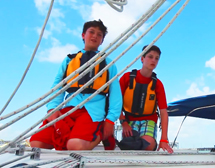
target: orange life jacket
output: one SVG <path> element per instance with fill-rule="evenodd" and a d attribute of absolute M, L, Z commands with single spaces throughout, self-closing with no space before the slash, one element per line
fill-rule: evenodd
<path fill-rule="evenodd" d="M 151 115 L 155 113 L 156 113 L 157 107 L 157 103 L 155 89 L 157 78 L 155 73 L 153 72 L 152 76 L 152 80 L 149 84 L 145 84 L 137 83 L 135 79 L 137 71 L 135 68 L 130 74 L 130 79 L 129 86 L 125 91 L 123 99 L 123 110 L 125 113 L 126 114 L 134 116 L 144 116 Z"/>
<path fill-rule="evenodd" d="M 76 70 L 88 61 L 94 56 L 96 55 L 96 53 L 92 51 L 87 51 L 83 54 L 82 52 L 78 52 L 77 54 L 70 54 L 67 56 L 71 58 L 71 60 L 68 65 L 67 68 L 65 75 L 65 77 L 66 77 Z M 107 65 L 105 60 L 104 60 L 99 64 L 98 64 L 89 72 L 82 78 L 71 85 L 69 89 L 67 89 L 67 92 L 71 93 L 76 91 L 80 88 L 98 73 Z M 106 83 L 109 79 L 109 74 L 107 69 L 102 75 L 95 79 L 87 88 L 82 91 L 82 93 L 93 93 Z M 107 94 L 109 89 L 108 85 L 100 94 Z M 67 84 L 78 76 L 80 75 L 78 74 L 77 74 L 69 80 L 68 79 Z M 101 56 L 97 58 L 96 61 L 101 58 Z M 84 70 L 81 72 L 80 72 L 81 74 Z"/>

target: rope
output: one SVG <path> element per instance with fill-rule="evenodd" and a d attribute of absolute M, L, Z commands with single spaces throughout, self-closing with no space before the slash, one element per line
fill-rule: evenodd
<path fill-rule="evenodd" d="M 75 166 L 79 166 L 80 163 L 78 163 L 80 162 L 76 160 L 76 161 L 66 163 L 62 166 L 60 167 L 56 167 L 57 168 L 67 168 L 69 167 L 80 168 Z M 55 167 L 54 167 L 54 168 L 55 168 Z"/>
<path fill-rule="evenodd" d="M 148 16 L 147 19 L 166 1 L 164 0 L 158 0 L 140 19 L 129 27 L 130 28 L 126 29 L 124 33 L 123 33 L 118 37 L 111 43 L 105 48 L 96 55 L 90 60 L 79 68 L 74 72 L 72 73 L 57 85 L 44 95 L 32 102 L 25 106 L 21 107 L 21 108 L 6 115 L 2 117 L 0 117 L 0 120 L 6 119 L 7 118 L 24 110 L 30 107 L 43 99 L 55 91 L 60 87 L 66 84 L 66 82 L 76 75 L 77 74 L 82 71 L 88 66 L 92 64 L 98 57 L 104 54 L 106 50 L 107 50 L 112 46 L 120 39 L 131 30 L 135 26 L 144 19 Z M 48 101 L 44 102 L 40 107 L 49 101 L 51 100 L 49 98 Z M 119 44 L 113 49 L 114 51 L 119 45 Z M 151 12 L 154 11 L 153 13 Z"/>
<path fill-rule="evenodd" d="M 69 150 L 65 150 L 61 151 L 57 150 L 41 149 L 41 153 L 47 154 L 51 153 L 58 154 L 71 154 L 71 152 L 83 155 L 89 155 L 87 154 L 94 155 L 116 155 L 168 155 L 169 153 L 165 151 L 154 151 L 136 150 L 128 150 L 130 151 L 124 150 L 87 150 L 75 151 Z M 215 154 L 214 152 L 210 152 L 210 151 L 215 148 L 194 148 L 196 149 L 192 149 L 180 150 L 176 151 L 172 154 L 170 155 L 185 155 L 183 154 L 190 155 L 210 155 Z M 16 152 L 14 151 L 20 148 L 15 147 L 13 148 L 8 148 L 10 149 L 3 151 L 5 152 L 12 153 Z M 32 151 L 32 148 L 28 146 L 25 146 L 25 151 Z M 204 150 L 203 154 L 201 151 L 203 151 Z M 2 154 L 1 152 L 0 155 Z"/>
<path fill-rule="evenodd" d="M 34 164 L 27 165 L 22 167 L 23 168 L 30 168 L 31 167 L 44 165 L 53 163 L 65 160 L 67 161 L 68 160 L 72 158 L 65 157 L 67 158 L 63 158 L 51 160 L 38 163 Z"/>
<path fill-rule="evenodd" d="M 68 89 L 73 83 L 80 79 L 87 73 L 96 65 L 105 59 L 112 51 L 116 49 L 116 47 L 115 47 L 112 49 L 105 55 L 100 59 L 94 63 L 89 67 L 82 73 L 80 75 L 70 82 L 64 87 L 46 101 L 42 103 L 42 105 L 46 104 L 48 102 L 64 91 Z M 144 36 L 166 15 L 170 10 L 171 9 L 176 5 L 176 3 L 172 6 L 171 6 L 169 10 L 168 10 L 158 19 L 156 21 L 142 36 L 140 36 L 138 40 L 137 40 L 124 51 L 123 54 L 118 57 L 118 59 L 122 56 L 132 47 Z M 20 116 L 19 116 L 11 121 L 7 123 L 6 124 L 1 126 L 0 129 L 1 130 L 5 128 L 29 114 L 34 110 L 36 109 L 34 108 Z M 143 21 L 139 22 L 133 30 L 122 40 L 121 40 L 120 44 L 117 45 L 119 46 L 121 44 L 135 32 L 145 21 L 144 19 Z M 155 10 L 154 8 L 150 15 L 151 16 L 163 2 L 159 4 L 157 5 L 159 6 L 155 6 Z M 64 105 L 62 104 L 61 104 L 58 109 L 52 111 L 49 115 L 49 116 L 58 110 Z M 76 92 L 72 95 L 73 97 L 75 96 L 83 90 L 83 88 L 81 88 L 78 93 Z M 89 85 L 90 84 L 99 76 L 95 76 L 95 78 L 89 81 Z M 88 64 L 90 65 L 91 64 L 87 62 L 87 64 Z M 66 101 L 69 102 L 67 101 L 72 100 L 70 99 Z M 67 102 L 63 102 L 64 104 Z M 48 117 L 47 115 L 46 117 Z"/>
<path fill-rule="evenodd" d="M 111 151 L 105 150 L 96 150 L 88 151 L 90 150 L 82 151 L 74 151 L 68 150 L 62 151 L 45 149 L 41 149 L 41 154 L 60 154 L 69 155 L 72 153 L 74 153 L 79 154 L 85 156 L 89 155 L 92 156 L 99 156 L 103 155 L 107 156 L 114 155 L 126 156 L 130 156 L 139 155 L 137 156 L 146 155 L 214 155 L 215 153 L 209 151 L 214 148 L 207 148 L 208 152 L 204 152 L 204 153 L 198 151 L 205 149 L 206 148 L 196 148 L 198 149 L 193 149 L 186 151 L 180 151 L 176 152 L 176 150 L 174 153 L 170 154 L 168 152 L 158 151 L 153 151 L 129 150 L 130 151 L 124 150 L 115 150 Z M 6 150 L 6 152 L 12 153 L 11 152 L 13 149 L 13 154 L 17 148 L 11 148 L 10 150 Z M 32 149 L 31 147 L 27 147 L 26 146 L 25 151 L 32 151 Z"/>
<path fill-rule="evenodd" d="M 125 165 L 131 164 L 140 165 L 149 166 L 147 165 L 154 166 L 159 166 L 157 165 L 166 166 L 170 166 L 192 165 L 215 165 L 215 161 L 147 161 L 141 160 L 123 159 L 116 159 L 98 158 L 95 159 L 91 158 L 87 158 L 87 163 L 104 163 L 121 164 L 127 164 Z"/>
<path fill-rule="evenodd" d="M 126 5 L 127 4 L 127 0 L 105 0 L 111 7 L 119 12 L 122 12 L 123 10 L 123 5 Z M 117 7 L 118 6 L 120 7 Z"/>
<path fill-rule="evenodd" d="M 55 0 L 52 0 L 47 14 L 44 24 L 41 31 L 39 39 L 33 53 L 29 63 L 19 83 L 14 91 L 4 106 L 0 112 L 0 116 L 1 115 L 8 105 L 19 88 L 23 81 L 27 73 L 27 71 L 28 71 L 33 60 L 37 50 L 41 41 L 45 28 L 46 25 L 48 21 L 51 11 L 54 1 Z"/>
<path fill-rule="evenodd" d="M 18 141 L 20 141 L 27 138 L 36 133 L 52 125 L 56 122 L 64 118 L 69 115 L 87 102 L 104 89 L 109 85 L 117 78 L 126 70 L 138 60 L 141 56 L 145 54 L 150 47 L 156 42 L 167 29 L 171 24 L 170 23 L 166 26 L 168 27 L 162 31 L 158 36 L 146 49 L 137 57 L 125 68 L 110 80 L 104 85 L 96 91 L 87 99 L 82 102 L 75 107 L 74 108 L 63 115 L 62 115 L 56 119 L 50 122 L 33 133 L 32 133 L 29 135 L 25 136 Z M 98 77 L 103 73 L 123 55 L 125 54 L 125 51 L 116 58 L 109 64 L 104 68 L 96 75 L 72 95 L 62 103 L 49 113 L 43 119 L 51 115 L 58 110 L 69 101 L 73 98 L 79 93 L 83 90 Z M 175 3 L 170 7 L 174 7 L 177 3 Z M 136 40 L 136 42 L 142 38 L 142 35 L 140 38 Z M 135 44 L 131 44 L 129 48 L 133 46 Z M 101 61 L 101 59 L 97 60 L 100 61 Z M 148 30 L 149 31 L 151 28 L 148 29 Z M 180 0 L 176 1 L 179 2 Z M 167 13 L 169 11 L 168 9 Z M 160 20 L 159 18 L 158 20 Z M 93 64 L 92 65 L 93 67 Z"/>
<path fill-rule="evenodd" d="M 61 162 L 54 166 L 54 168 L 56 168 L 65 167 L 73 165 L 73 166 L 82 164 L 80 162 L 82 158 L 84 158 L 86 163 L 100 163 L 125 164 L 135 164 L 136 166 L 141 165 L 149 166 L 177 165 L 175 166 L 188 165 L 215 165 L 215 161 L 161 161 L 151 161 L 147 160 L 127 159 L 114 159 L 106 157 L 105 158 L 97 157 L 86 157 L 89 156 L 107 156 L 107 155 L 116 157 L 114 156 L 118 155 L 123 156 L 139 156 L 160 155 L 204 155 L 202 156 L 209 155 L 215 155 L 212 153 L 199 153 L 195 151 L 196 152 L 175 152 L 171 154 L 170 154 L 166 152 L 146 151 L 56 151 L 44 149 L 42 149 L 41 152 L 41 157 L 43 153 L 44 154 L 67 154 L 71 156 L 58 159 L 50 160 L 34 164 L 29 164 L 31 165 L 24 166 L 25 168 L 29 167 L 45 165 L 45 164 L 49 164 L 57 162 Z M 4 166 L 12 163 L 16 161 L 27 157 L 33 154 L 32 152 L 26 155 L 2 164 L 0 166 Z"/>
<path fill-rule="evenodd" d="M 94 93 L 87 99 L 81 103 L 73 109 L 68 112 L 55 120 L 54 120 L 47 125 L 39 129 L 38 132 L 43 129 L 52 124 L 54 124 L 54 122 L 58 121 L 63 118 L 70 114 L 81 106 L 92 98 L 96 95 L 102 90 L 106 87 L 112 82 L 134 63 L 156 42 L 170 26 L 175 19 L 185 6 L 184 4 L 183 6 L 179 11 L 168 24 L 165 28 L 153 41 L 138 57 L 123 70 L 110 80 L 107 83 Z M 22 140 L 21 136 L 22 136 L 28 132 L 28 130 L 30 130 L 34 128 L 32 127 L 26 131 L 22 134 L 14 139 L 11 143 L 12 143 L 19 139 L 20 137 Z M 108 67 L 108 65 L 100 72 L 102 73 L 98 73 L 97 76 L 98 76 L 105 71 Z M 118 60 L 117 57 L 116 59 L 109 64 L 109 65 L 115 63 L 116 60 Z M 1 151 L 7 148 L 10 144 L 6 146 L 1 150 Z M 88 84 L 89 86 L 89 82 L 82 87 L 86 88 L 84 87 Z M 69 99 L 74 97 L 72 96 Z M 62 103 L 64 104 L 66 101 Z M 25 139 L 26 137 L 22 138 Z M 53 109 L 52 113 L 54 111 Z M 48 116 L 48 115 L 46 116 L 47 118 Z M 123 52 L 122 55 L 124 54 Z M 93 78 L 94 79 L 96 76 Z M 56 109 L 57 110 L 58 106 Z M 48 114 L 51 115 L 50 113 Z M 31 135 L 26 135 L 29 136 Z M 19 141 L 21 141 L 20 139 Z"/>
<path fill-rule="evenodd" d="M 86 159 L 86 163 L 97 163 L 104 164 L 102 163 L 115 164 L 120 164 L 125 165 L 135 164 L 135 166 L 157 166 L 161 165 L 159 166 L 177 166 L 188 165 L 192 166 L 197 165 L 215 165 L 215 161 L 173 161 L 155 161 L 147 160 L 129 159 L 116 159 L 108 158 L 90 157 L 83 157 Z M 24 168 L 43 165 L 57 162 L 62 161 L 61 163 L 60 163 L 53 167 L 55 168 L 59 168 L 63 166 L 65 167 L 70 166 L 72 165 L 70 164 L 80 164 L 78 158 L 71 159 L 71 156 L 70 158 L 66 157 L 67 158 L 56 159 L 28 165 L 23 167 Z M 26 155 L 17 159 L 14 159 L 13 162 L 15 161 L 16 161 L 33 154 L 28 154 L 30 155 Z M 12 163 L 12 162 L 8 162 L 6 163 L 0 165 L 0 166 L 4 166 L 9 164 Z"/>
<path fill-rule="evenodd" d="M 35 153 L 32 153 L 34 152 L 27 154 L 23 156 L 21 156 L 15 159 L 9 161 L 2 164 L 0 164 L 0 167 L 2 167 L 6 165 L 10 164 L 17 161 L 30 156 Z"/>
<path fill-rule="evenodd" d="M 153 151 L 149 152 L 151 151 L 134 151 L 128 150 L 130 151 L 109 151 L 111 152 L 103 151 L 92 151 L 90 152 L 76 151 L 76 153 L 81 154 L 84 156 L 88 155 L 97 156 L 103 156 L 101 155 L 108 156 L 114 155 L 127 156 L 136 156 L 134 155 L 140 156 L 157 155 L 213 155 L 215 154 L 210 152 L 206 153 L 202 153 L 197 151 L 193 152 L 175 152 L 171 154 L 170 154 L 167 152 Z"/>
<path fill-rule="evenodd" d="M 74 161 L 76 162 L 78 161 L 73 159 L 73 160 L 71 158 L 68 158 L 68 159 L 60 163 L 53 167 L 54 168 L 59 168 L 66 165 L 71 164 L 71 162 L 75 162 Z"/>
<path fill-rule="evenodd" d="M 26 115 L 26 112 L 24 115 L 20 116 L 16 119 L 15 119 L 8 123 L 2 126 L 0 130 L 4 128 L 5 128 L 5 127 L 10 125 L 16 121 L 17 121 Z M 63 102 L 58 108 L 54 110 L 50 113 L 48 115 L 50 116 L 51 115 L 56 111 L 62 107 L 66 102 Z M 41 120 L 37 122 L 37 125 L 34 125 L 34 126 L 30 128 L 28 132 L 38 125 L 39 124 L 49 116 L 47 116 Z M 96 77 L 88 82 L 90 82 L 91 82 L 102 73 L 104 72 L 104 69 L 101 73 L 96 76 L 94 76 Z M 53 124 L 62 118 L 58 118 L 58 120 L 54 120 L 54 122 L 52 122 L 52 125 Z M 110 67 L 114 62 L 113 61 L 111 65 L 109 64 Z M 71 85 L 71 84 L 70 82 L 67 86 Z M 73 97 L 70 98 L 73 98 L 74 96 L 76 94 L 73 94 Z M 81 74 L 82 76 L 79 77 L 81 78 L 83 75 L 83 74 Z M 79 90 L 79 94 L 81 91 L 82 90 Z M 67 101 L 71 100 L 72 99 L 68 99 Z M 125 40 L 124 38 L 124 41 L 128 38 L 128 36 Z M 102 61 L 102 59 L 98 59 L 101 61 Z M 94 63 L 91 67 L 95 65 Z M 22 137 L 21 136 L 19 137 L 18 138 L 18 139 Z M 43 129 L 45 128 L 47 127 L 43 127 Z M 138 28 L 137 26 L 136 30 Z M 106 70 L 108 68 L 107 66 Z M 88 83 L 89 86 L 90 83 L 89 83 Z M 67 89 L 66 87 L 65 91 Z M 39 129 L 38 132 L 40 131 Z M 152 13 L 154 13 L 153 11 Z M 49 123 L 51 124 L 51 122 Z M 14 142 L 13 140 L 12 142 Z M 143 24 L 143 21 L 142 22 Z M 134 30 L 133 31 L 134 33 Z M 83 88 L 82 89 L 83 91 Z"/>
<path fill-rule="evenodd" d="M 75 165 L 75 166 L 80 164 L 81 157 L 84 157 L 80 155 L 75 153 L 71 153 L 73 154 L 70 154 L 70 157 L 66 157 L 58 159 L 51 160 L 38 163 L 34 164 L 30 164 L 22 167 L 22 168 L 26 168 L 31 167 L 44 165 L 53 163 L 61 161 L 64 161 L 60 163 L 53 167 L 56 168 L 65 167 L 73 165 Z M 5 163 L 0 165 L 0 167 L 3 166 L 10 164 L 18 160 L 20 160 L 27 157 L 32 155 L 33 154 L 35 153 L 33 152 L 32 152 L 28 154 L 24 156 L 22 156 L 20 157 Z"/>
<path fill-rule="evenodd" d="M 161 166 L 177 166 L 188 165 L 192 166 L 203 165 L 215 165 L 215 161 L 146 161 L 142 160 L 126 159 L 120 159 L 98 158 L 86 158 L 86 163 L 97 163 L 104 164 L 102 163 L 115 164 L 130 165 L 132 164 L 136 166 L 155 166 L 155 167 L 160 165 Z M 79 162 L 76 160 L 68 160 L 61 162 L 60 166 L 57 165 L 52 168 L 59 168 L 62 166 L 66 167 L 71 165 L 71 164 L 75 164 L 77 165 L 72 165 L 73 166 L 79 165 Z M 28 165 L 23 167 L 24 168 L 30 167 L 37 166 L 58 162 L 60 159 L 56 160 L 54 160 L 40 163 Z"/>

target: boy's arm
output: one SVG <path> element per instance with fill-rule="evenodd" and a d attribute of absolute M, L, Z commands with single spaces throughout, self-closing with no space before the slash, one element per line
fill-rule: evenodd
<path fill-rule="evenodd" d="M 113 134 L 114 128 L 114 122 L 119 118 L 122 108 L 122 97 L 119 83 L 118 79 L 115 79 L 109 86 L 109 102 L 108 113 L 106 117 L 105 124 L 104 122 L 103 139 L 109 138 L 108 137 Z M 117 70 L 115 65 L 112 65 L 109 69 L 109 75 L 110 79 L 109 80 L 113 78 L 117 73 Z M 106 59 L 108 65 L 110 62 L 110 60 Z"/>
<path fill-rule="evenodd" d="M 130 126 L 128 121 L 126 119 L 123 113 L 123 111 L 122 111 L 119 119 L 120 121 L 121 126 L 122 124 L 122 131 L 123 137 L 126 137 L 133 136 L 132 130 L 131 126 Z"/>
<path fill-rule="evenodd" d="M 161 130 L 162 128 L 160 143 L 158 149 L 158 151 L 161 147 L 165 152 L 165 150 L 169 153 L 173 153 L 173 149 L 169 146 L 168 135 L 167 136 L 168 130 L 168 116 L 167 109 L 162 109 L 160 110 L 161 124 Z"/>
<path fill-rule="evenodd" d="M 114 124 L 114 123 L 119 117 L 121 113 L 122 107 L 122 96 L 120 86 L 118 79 L 115 79 L 109 86 L 109 104 L 108 113 L 106 117 L 106 119 L 110 121 Z M 113 78 L 117 73 L 117 70 L 115 65 L 112 65 L 109 69 L 109 74 L 110 78 L 109 80 Z M 110 60 L 106 62 L 108 63 L 107 64 L 111 61 Z"/>
<path fill-rule="evenodd" d="M 123 137 L 128 137 L 133 135 L 131 126 L 130 126 L 128 121 L 127 121 L 125 116 L 122 110 L 119 118 L 121 126 L 122 124 L 122 129 Z M 128 87 L 130 77 L 129 79 L 129 73 L 126 73 L 120 78 L 119 83 L 120 81 L 120 85 L 122 96 L 122 98 L 124 94 L 127 87 Z"/>
<path fill-rule="evenodd" d="M 162 131 L 161 136 L 161 140 L 167 140 L 168 142 L 168 134 L 167 136 L 168 128 L 168 114 L 166 109 L 162 109 L 160 110 L 161 124 Z"/>
<path fill-rule="evenodd" d="M 127 74 L 129 73 L 126 73 L 124 74 L 123 75 L 120 79 L 119 81 L 120 85 L 120 86 L 122 97 L 123 100 L 123 96 L 127 87 L 128 87 L 128 79 L 127 81 L 128 75 Z M 124 122 L 126 119 L 124 114 L 122 110 L 119 118 L 120 121 L 121 119 L 121 125 L 123 120 Z"/>
<path fill-rule="evenodd" d="M 67 65 L 71 59 L 68 57 L 66 57 L 63 61 L 60 67 L 56 76 L 53 84 L 51 88 L 55 87 L 56 85 L 62 81 L 63 77 L 67 67 Z M 53 99 L 48 103 L 47 103 L 46 107 L 47 105 L 47 109 L 48 111 L 55 108 L 64 101 L 65 91 L 63 92 Z M 57 93 L 61 88 L 62 90 L 62 86 L 60 87 L 49 96 L 52 96 Z"/>

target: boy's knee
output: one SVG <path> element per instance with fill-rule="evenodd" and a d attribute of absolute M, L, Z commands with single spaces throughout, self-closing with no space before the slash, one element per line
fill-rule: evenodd
<path fill-rule="evenodd" d="M 82 141 L 78 139 L 70 139 L 69 141 L 68 139 L 67 146 L 67 150 L 88 150 L 86 145 L 84 145 Z"/>
<path fill-rule="evenodd" d="M 67 142 L 67 146 L 66 144 L 67 150 L 92 150 L 95 146 L 99 144 L 100 140 L 100 139 L 99 135 L 95 141 L 88 141 L 80 139 L 69 139 Z"/>
<path fill-rule="evenodd" d="M 30 141 L 30 146 L 33 147 L 38 147 L 39 149 L 40 145 L 40 142 L 38 141 Z"/>
<path fill-rule="evenodd" d="M 38 141 L 30 141 L 30 146 L 32 147 L 41 148 L 48 149 L 52 149 L 53 147 L 53 145 L 48 144 Z"/>
<path fill-rule="evenodd" d="M 146 140 L 146 141 L 150 143 L 149 147 L 148 145 L 147 148 L 144 150 L 148 150 L 152 151 L 156 150 L 157 144 L 156 140 L 152 137 L 145 135 L 140 138 L 142 138 Z"/>
<path fill-rule="evenodd" d="M 150 143 L 150 145 L 144 150 L 155 151 L 156 150 L 157 144 L 155 143 Z"/>

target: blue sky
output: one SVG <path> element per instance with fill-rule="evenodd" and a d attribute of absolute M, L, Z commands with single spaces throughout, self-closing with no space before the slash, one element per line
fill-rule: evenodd
<path fill-rule="evenodd" d="M 144 14 L 144 13 L 156 0 L 128 0 L 128 4 L 124 8 L 123 12 L 118 12 L 113 9 L 103 0 L 55 0 L 53 8 L 44 35 L 32 64 L 27 74 L 23 83 L 15 96 L 3 114 L 4 115 L 13 111 L 31 102 L 39 97 L 49 91 L 60 64 L 67 54 L 76 52 L 83 48 L 83 43 L 81 37 L 82 27 L 85 21 L 101 19 L 108 28 L 108 33 L 100 49 L 101 50 L 116 38 L 121 33 Z M 215 1 L 211 0 L 204 1 L 200 0 L 191 0 L 176 20 L 167 31 L 155 44 L 161 48 L 162 53 L 161 58 L 155 72 L 164 85 L 168 102 L 191 97 L 215 93 L 215 33 L 214 29 L 215 25 L 214 19 L 215 15 L 214 9 Z M 0 64 L 0 108 L 2 108 L 10 96 L 20 80 L 29 62 L 34 49 L 38 40 L 40 31 L 42 27 L 51 1 L 49 0 L 36 0 L 32 1 L 26 0 L 0 0 Z M 213 147 L 215 144 L 215 137 L 213 133 L 215 128 L 215 121 L 188 117 L 185 121 L 180 132 L 177 140 L 180 148 L 195 147 Z M 165 18 L 130 50 L 116 64 L 119 72 L 138 55 L 140 54 L 143 46 L 150 43 L 163 29 L 186 0 L 182 0 Z M 0 132 L 0 139 L 11 140 L 44 116 L 46 112 L 46 107 L 44 106 L 13 125 Z M 121 46 L 108 57 L 114 59 L 148 28 L 175 0 L 167 0 L 152 17 Z M 183 118 L 179 117 L 169 118 L 169 140 L 173 141 Z M 139 59 L 130 69 L 137 68 L 141 68 L 141 63 Z M 0 122 L 1 125 L 11 120 L 11 118 Z"/>

